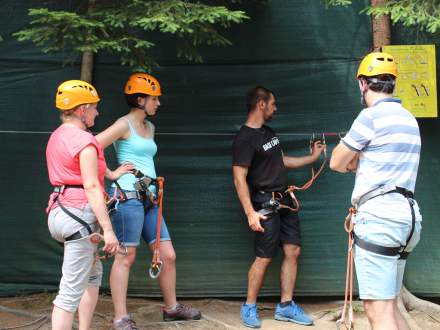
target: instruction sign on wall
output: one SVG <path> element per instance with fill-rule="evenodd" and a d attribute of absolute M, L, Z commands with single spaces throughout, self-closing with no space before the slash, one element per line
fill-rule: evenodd
<path fill-rule="evenodd" d="M 400 98 L 405 108 L 412 112 L 415 117 L 438 117 L 437 104 L 436 64 L 435 49 L 435 45 L 391 45 L 383 47 L 383 51 L 389 53 L 395 57 L 399 75 L 394 95 Z"/>

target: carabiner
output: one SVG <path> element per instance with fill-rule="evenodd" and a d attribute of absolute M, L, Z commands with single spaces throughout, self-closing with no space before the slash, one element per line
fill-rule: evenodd
<path fill-rule="evenodd" d="M 162 270 L 163 266 L 163 262 L 160 260 L 157 262 L 152 262 L 149 269 L 149 276 L 153 279 L 154 279 L 158 278 Z"/>
<path fill-rule="evenodd" d="M 90 241 L 94 244 L 100 244 L 103 240 L 104 242 L 104 238 L 101 234 L 97 233 L 94 233 L 89 236 Z M 113 255 L 103 251 L 103 247 L 97 249 L 96 254 L 96 258 L 99 259 L 108 259 L 112 257 Z M 128 255 L 128 250 L 126 246 L 122 243 L 120 243 L 118 249 L 116 253 L 120 254 L 125 256 Z"/>
<path fill-rule="evenodd" d="M 341 319 L 340 319 L 336 321 L 336 329 L 339 330 L 354 330 L 354 324 L 351 322 L 347 325 L 345 321 Z M 342 328 L 341 326 L 342 324 Z"/>
<path fill-rule="evenodd" d="M 311 154 L 313 151 L 313 150 L 315 139 L 315 133 L 312 133 L 311 137 L 310 138 L 309 144 L 310 152 Z"/>

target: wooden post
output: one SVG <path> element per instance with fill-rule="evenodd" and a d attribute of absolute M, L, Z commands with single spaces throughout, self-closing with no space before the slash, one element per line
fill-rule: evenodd
<path fill-rule="evenodd" d="M 391 44 L 391 23 L 389 15 L 382 15 L 379 17 L 372 17 L 372 23 L 373 43 L 373 47 L 374 51 L 380 51 L 382 46 Z M 385 0 L 371 0 L 372 7 L 379 6 L 385 2 Z"/>
<path fill-rule="evenodd" d="M 80 79 L 90 83 L 92 83 L 93 77 L 94 52 L 90 51 L 84 51 L 82 55 L 81 72 L 81 74 Z M 88 5 L 88 12 L 92 11 L 95 7 L 96 3 L 96 0 L 89 0 Z"/>

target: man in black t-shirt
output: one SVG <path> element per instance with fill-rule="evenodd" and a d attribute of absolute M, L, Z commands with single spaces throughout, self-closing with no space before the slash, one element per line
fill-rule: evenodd
<path fill-rule="evenodd" d="M 300 230 L 298 214 L 288 209 L 283 209 L 265 216 L 257 211 L 263 208 L 262 204 L 270 201 L 273 192 L 283 194 L 287 187 L 287 169 L 299 168 L 312 163 L 317 160 L 325 147 L 321 142 L 315 142 L 311 154 L 303 157 L 288 157 L 283 154 L 280 143 L 273 130 L 264 124 L 272 119 L 273 115 L 277 110 L 274 94 L 266 88 L 259 86 L 249 91 L 247 98 L 248 115 L 247 120 L 235 137 L 233 144 L 233 172 L 234 182 L 239 199 L 247 217 L 250 229 L 255 232 L 255 250 L 256 258 L 249 271 L 248 278 L 248 291 L 246 303 L 241 306 L 241 318 L 245 326 L 259 328 L 261 323 L 256 306 L 257 297 L 262 284 L 266 270 L 280 245 L 283 249 L 284 257 L 281 269 L 281 302 L 276 306 L 275 319 L 283 321 L 289 321 L 305 325 L 313 325 L 313 320 L 292 300 L 297 271 L 297 263 L 300 252 Z M 285 203 L 292 204 L 287 199 Z M 291 198 L 285 195 L 284 199 Z"/>

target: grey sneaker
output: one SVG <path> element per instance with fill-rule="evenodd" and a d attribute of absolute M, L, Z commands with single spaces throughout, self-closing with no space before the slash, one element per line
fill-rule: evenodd
<path fill-rule="evenodd" d="M 178 303 L 176 307 L 173 311 L 169 311 L 169 312 L 164 309 L 163 310 L 163 320 L 166 321 L 187 320 L 199 320 L 201 317 L 201 312 L 198 310 L 189 306 L 186 306 L 182 304 Z"/>
<path fill-rule="evenodd" d="M 138 330 L 137 325 L 136 327 L 136 322 L 131 319 L 130 316 L 126 316 L 121 319 L 122 320 L 115 322 L 116 321 L 112 321 L 112 326 L 111 330 Z"/>

